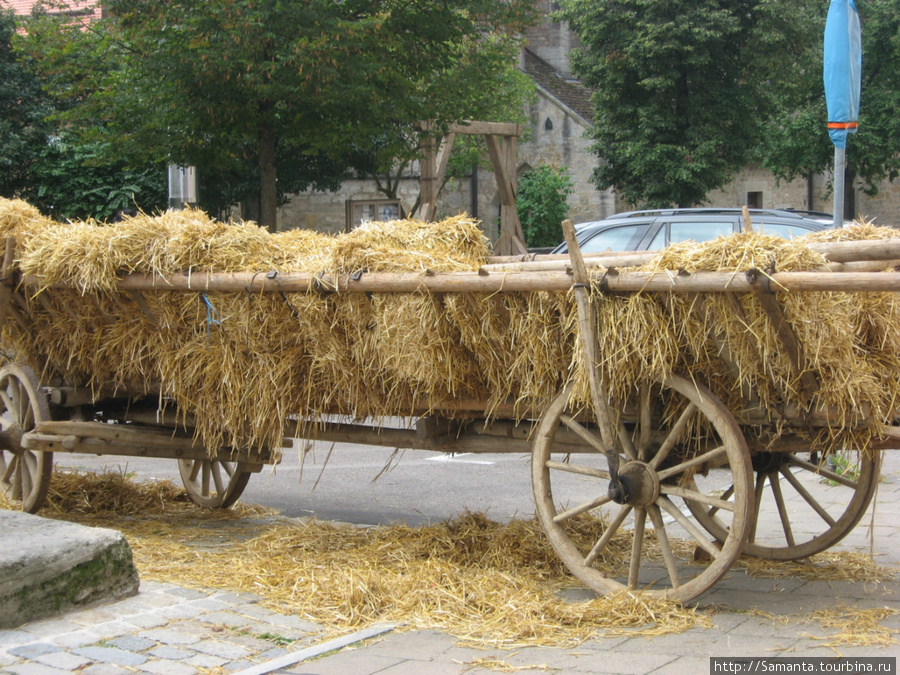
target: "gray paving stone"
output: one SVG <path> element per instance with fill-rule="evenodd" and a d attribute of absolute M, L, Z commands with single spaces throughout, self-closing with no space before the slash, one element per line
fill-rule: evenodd
<path fill-rule="evenodd" d="M 407 660 L 377 671 L 370 672 L 376 672 L 380 675 L 421 675 L 426 672 L 430 675 L 458 675 L 463 672 L 467 675 L 476 675 L 480 673 L 496 673 L 496 670 L 468 669 L 463 671 L 458 664 L 438 662 L 429 662 L 425 663 L 415 660 Z M 520 675 L 532 675 L 527 671 L 518 671 Z M 331 670 L 321 672 L 331 674 Z M 545 671 L 538 675 L 547 675 Z"/>
<path fill-rule="evenodd" d="M 61 647 L 57 645 L 45 643 L 33 643 L 8 649 L 8 653 L 20 658 L 30 660 L 42 655 L 61 651 Z"/>
<path fill-rule="evenodd" d="M 254 658 L 255 661 L 262 663 L 284 656 L 290 653 L 290 650 L 283 647 L 274 647 L 270 649 L 259 653 Z"/>
<path fill-rule="evenodd" d="M 431 630 L 417 630 L 401 633 L 391 633 L 380 636 L 362 645 L 354 645 L 354 648 L 365 648 L 366 653 L 401 657 L 413 654 L 420 660 L 428 660 L 446 652 L 455 644 L 455 639 L 446 634 Z"/>
<path fill-rule="evenodd" d="M 191 588 L 174 586 L 166 588 L 165 592 L 170 595 L 189 600 L 193 600 L 210 596 L 207 592 Z"/>
<path fill-rule="evenodd" d="M 183 663 L 200 668 L 208 669 L 220 667 L 229 662 L 229 659 L 206 654 L 196 654 L 196 655 L 184 660 Z"/>
<path fill-rule="evenodd" d="M 111 664 L 107 664 L 96 664 L 85 668 L 80 671 L 79 675 L 132 675 L 134 671 Z"/>
<path fill-rule="evenodd" d="M 205 613 L 205 610 L 201 608 L 188 603 L 179 604 L 156 609 L 157 615 L 171 620 L 180 619 L 190 619 L 195 618 Z"/>
<path fill-rule="evenodd" d="M 234 672 L 246 669 L 258 665 L 256 662 L 245 659 L 239 660 L 227 663 L 221 667 L 227 672 Z"/>
<path fill-rule="evenodd" d="M 309 633 L 314 633 L 321 632 L 323 629 L 321 625 L 308 621 L 302 619 L 296 616 L 290 615 L 284 615 L 274 614 L 274 615 L 259 618 L 258 621 L 276 626 L 291 628 Z"/>
<path fill-rule="evenodd" d="M 100 641 L 100 637 L 88 629 L 84 629 L 76 632 L 59 635 L 51 640 L 55 643 L 70 649 L 92 644 Z"/>
<path fill-rule="evenodd" d="M 219 625 L 235 628 L 244 626 L 252 622 L 245 617 L 226 611 L 220 611 L 207 614 L 203 614 L 198 617 L 198 620 L 208 624 Z"/>
<path fill-rule="evenodd" d="M 94 646 L 76 648 L 73 653 L 90 659 L 99 662 L 122 666 L 135 666 L 145 662 L 148 658 L 143 655 L 112 647 Z"/>
<path fill-rule="evenodd" d="M 90 626 L 90 631 L 104 639 L 108 639 L 115 638 L 126 635 L 133 632 L 139 628 L 134 625 L 123 620 L 114 620 L 95 624 Z"/>
<path fill-rule="evenodd" d="M 204 598 L 192 601 L 191 604 L 202 609 L 203 611 L 212 612 L 229 610 L 232 606 L 232 605 L 209 598 Z"/>
<path fill-rule="evenodd" d="M 174 647 L 169 645 L 162 645 L 148 651 L 147 655 L 158 659 L 171 660 L 181 660 L 186 659 L 196 654 L 194 651 L 187 649 Z"/>
<path fill-rule="evenodd" d="M 168 625 L 172 620 L 155 613 L 146 613 L 129 617 L 129 622 L 139 628 L 146 629 L 158 628 Z"/>
<path fill-rule="evenodd" d="M 90 663 L 90 659 L 83 657 L 64 651 L 60 651 L 39 656 L 34 660 L 49 666 L 65 670 L 76 670 Z"/>
<path fill-rule="evenodd" d="M 286 668 L 282 672 L 298 675 L 362 675 L 368 673 L 381 673 L 386 669 L 408 660 L 403 658 L 369 654 L 364 650 L 348 649 L 326 657 L 309 661 L 305 661 Z M 423 661 L 416 662 L 420 674 L 427 672 L 431 675 L 431 670 L 423 671 Z M 457 672 L 461 669 L 458 665 Z"/>
<path fill-rule="evenodd" d="M 680 657 L 654 671 L 652 675 L 696 675 L 709 673 L 710 661 L 709 657 Z"/>
<path fill-rule="evenodd" d="M 81 626 L 91 626 L 115 620 L 116 616 L 113 612 L 103 609 L 96 608 L 76 612 L 72 612 L 67 615 L 67 619 Z"/>
<path fill-rule="evenodd" d="M 22 626 L 20 630 L 39 636 L 46 639 L 59 634 L 71 632 L 82 628 L 83 627 L 65 618 L 36 622 Z"/>
<path fill-rule="evenodd" d="M 244 616 L 255 618 L 262 618 L 277 615 L 277 613 L 270 609 L 254 603 L 245 603 L 240 605 L 236 605 L 232 610 L 234 612 Z"/>
<path fill-rule="evenodd" d="M 4 671 L 18 675 L 70 675 L 70 671 L 49 666 L 40 663 L 32 662 L 25 662 L 3 667 Z"/>
<path fill-rule="evenodd" d="M 141 670 L 156 675 L 194 675 L 199 672 L 197 668 L 179 662 L 165 661 L 150 661 L 137 667 Z"/>
<path fill-rule="evenodd" d="M 142 631 L 137 634 L 141 637 L 164 644 L 173 645 L 191 645 L 200 641 L 199 637 L 179 630 L 175 630 L 168 628 L 161 628 Z"/>
<path fill-rule="evenodd" d="M 158 644 L 156 641 L 132 635 L 127 635 L 107 641 L 107 645 L 131 652 L 141 652 L 156 646 Z"/>
<path fill-rule="evenodd" d="M 34 641 L 35 635 L 20 629 L 16 629 L 14 630 L 0 630 L 0 648 L 25 644 Z"/>
<path fill-rule="evenodd" d="M 216 640 L 204 640 L 191 645 L 191 648 L 199 652 L 210 655 L 228 659 L 235 660 L 243 658 L 251 652 L 244 647 Z"/>

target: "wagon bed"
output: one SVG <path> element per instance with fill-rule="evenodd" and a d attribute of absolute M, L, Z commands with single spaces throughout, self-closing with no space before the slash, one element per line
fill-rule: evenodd
<path fill-rule="evenodd" d="M 834 545 L 856 525 L 872 499 L 879 474 L 879 451 L 895 442 L 894 414 L 877 401 L 848 406 L 820 405 L 820 378 L 784 308 L 784 294 L 856 292 L 893 295 L 900 287 L 900 274 L 885 270 L 900 259 L 900 240 L 825 242 L 829 266 L 801 272 L 751 266 L 739 272 L 633 268 L 648 262 L 644 256 L 608 255 L 580 259 L 581 255 L 488 259 L 472 271 L 343 272 L 258 271 L 120 274 L 106 287 L 94 291 L 71 283 L 43 280 L 18 268 L 14 239 L 8 238 L 0 291 L 0 317 L 7 338 L 45 340 L 54 320 L 84 309 L 101 328 L 136 320 L 166 335 L 167 309 L 157 297 L 190 297 L 201 324 L 192 338 L 201 360 L 214 353 L 228 298 L 252 308 L 265 304 L 302 325 L 298 297 L 309 296 L 321 300 L 356 297 L 371 304 L 386 296 L 417 299 L 416 311 L 472 309 L 481 324 L 479 336 L 508 351 L 502 330 L 521 330 L 510 308 L 553 307 L 569 331 L 553 353 L 565 371 L 528 380 L 527 358 L 518 357 L 516 384 L 531 387 L 525 396 L 514 388 L 481 396 L 425 386 L 398 364 L 408 390 L 387 392 L 391 407 L 359 408 L 367 393 L 333 393 L 327 405 L 284 407 L 284 435 L 441 451 L 530 453 L 537 514 L 556 552 L 576 577 L 599 593 L 630 588 L 685 601 L 711 587 L 742 553 L 782 560 L 806 557 Z M 0 369 L 2 480 L 6 494 L 35 512 L 47 495 L 54 451 L 176 458 L 189 496 L 205 507 L 228 507 L 238 499 L 251 474 L 281 460 L 282 442 L 258 442 L 265 434 L 208 431 L 216 424 L 182 395 L 172 396 L 171 382 L 107 380 L 32 357 L 39 348 Z M 597 336 L 599 302 L 624 304 L 650 298 L 652 310 L 704 323 L 707 341 L 703 354 L 680 355 L 681 363 L 701 363 L 682 372 L 649 365 L 629 383 L 618 382 L 603 353 L 616 333 Z M 749 331 L 754 323 L 741 299 L 750 297 L 791 376 L 783 381 L 794 395 L 777 400 L 738 371 L 726 387 L 721 372 L 703 381 L 706 361 L 724 363 L 722 373 L 741 368 L 732 336 L 709 328 L 723 305 L 739 313 Z M 819 533 L 796 538 L 789 506 L 797 501 L 822 521 Z M 388 414 L 417 418 L 415 429 L 385 429 L 377 419 Z M 818 494 L 821 480 L 834 485 L 826 499 Z M 852 452 L 853 472 L 844 469 L 845 451 Z M 247 425 L 253 422 L 252 401 L 248 397 Z M 481 360 L 479 366 L 497 369 L 502 364 Z M 375 422 L 354 421 L 372 415 Z"/>

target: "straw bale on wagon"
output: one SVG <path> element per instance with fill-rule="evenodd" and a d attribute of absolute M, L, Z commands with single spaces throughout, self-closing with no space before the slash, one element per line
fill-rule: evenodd
<path fill-rule="evenodd" d="M 502 403 L 516 402 L 520 417 L 541 409 L 566 382 L 574 379 L 583 401 L 588 396 L 573 299 L 567 292 L 479 293 L 284 293 L 143 291 L 141 297 L 115 291 L 117 279 L 128 272 L 167 275 L 212 272 L 404 273 L 471 272 L 480 269 L 490 250 L 478 223 L 464 215 L 433 224 L 412 220 L 368 224 L 347 234 L 329 236 L 298 230 L 272 234 L 250 223 L 221 223 L 196 210 L 137 216 L 113 225 L 92 222 L 54 223 L 21 202 L 0 200 L 0 234 L 16 237 L 16 266 L 29 283 L 24 292 L 28 322 L 8 321 L 2 337 L 49 382 L 55 379 L 100 390 L 103 385 L 144 386 L 196 419 L 198 439 L 208 447 L 273 446 L 292 431 L 288 418 L 303 421 L 329 414 L 376 418 L 439 409 L 449 401 L 481 401 L 488 416 Z M 893 293 L 777 293 L 821 386 L 813 397 L 799 387 L 801 372 L 779 349 L 773 324 L 751 294 L 603 294 L 594 287 L 602 365 L 614 399 L 626 399 L 640 381 L 682 371 L 709 385 L 734 411 L 741 409 L 741 391 L 752 390 L 766 408 L 832 406 L 854 423 L 868 412 L 879 421 L 893 418 L 900 386 L 898 310 Z M 706 243 L 673 245 L 645 269 L 738 271 L 753 266 L 789 271 L 814 269 L 826 262 L 800 239 L 788 241 L 751 232 Z M 896 231 L 862 225 L 811 237 L 886 239 Z M 724 364 L 722 345 L 727 343 L 734 366 Z M 819 441 L 833 446 L 841 434 L 830 434 Z"/>

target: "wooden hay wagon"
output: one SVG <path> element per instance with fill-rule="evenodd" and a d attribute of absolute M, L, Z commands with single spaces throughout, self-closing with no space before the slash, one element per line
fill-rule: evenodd
<path fill-rule="evenodd" d="M 41 276 L 10 235 L 3 264 L 0 308 L 5 344 L 16 356 L 0 369 L 0 487 L 25 510 L 35 512 L 47 495 L 54 452 L 176 458 L 189 496 L 199 504 L 217 509 L 235 503 L 252 473 L 281 460 L 282 436 L 453 452 L 530 452 L 536 512 L 554 549 L 575 577 L 600 594 L 629 588 L 686 602 L 710 588 L 742 553 L 781 561 L 806 557 L 834 545 L 858 523 L 872 499 L 879 476 L 879 452 L 892 444 L 900 367 L 894 367 L 900 274 L 886 269 L 900 259 L 900 239 L 825 241 L 805 245 L 800 272 L 773 258 L 767 270 L 752 262 L 729 271 L 705 271 L 637 255 L 551 257 L 482 260 L 468 271 L 335 266 L 324 272 L 286 270 L 150 272 L 117 266 L 101 287 Z M 325 327 L 314 339 L 297 342 L 267 321 L 276 313 L 290 326 Z M 380 422 L 389 415 L 416 420 L 414 427 L 390 430 Z M 275 368 L 263 378 L 234 382 L 217 371 L 252 377 L 268 363 Z M 842 349 L 863 360 L 841 365 L 826 353 Z M 826 308 L 844 317 L 823 334 Z M 425 327 L 399 328 L 410 315 L 425 317 Z M 197 324 L 188 338 L 174 333 L 184 323 Z M 485 372 L 514 380 L 503 388 Z M 361 378 L 350 379 L 347 364 L 364 371 Z M 300 370 L 304 386 L 291 390 Z M 375 387 L 369 367 L 383 379 Z M 327 384 L 327 397 L 311 400 Z"/>

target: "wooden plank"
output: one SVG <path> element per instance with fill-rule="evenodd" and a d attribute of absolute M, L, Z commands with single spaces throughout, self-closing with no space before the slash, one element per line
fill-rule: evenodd
<path fill-rule="evenodd" d="M 524 132 L 524 126 L 519 124 L 472 121 L 465 121 L 465 122 L 450 125 L 448 131 L 452 133 L 463 135 L 484 135 L 507 136 L 522 136 Z"/>
<path fill-rule="evenodd" d="M 228 292 L 250 291 L 257 292 L 369 292 L 392 293 L 427 292 L 500 292 L 565 291 L 572 285 L 571 276 L 565 271 L 515 272 L 490 273 L 483 270 L 479 272 L 438 273 L 365 273 L 356 278 L 345 275 L 320 275 L 308 273 L 281 273 L 270 279 L 258 272 L 230 273 L 195 273 L 190 276 L 176 275 L 166 277 L 144 274 L 127 275 L 116 282 L 119 290 L 211 291 Z M 698 272 L 693 274 L 668 272 L 636 272 L 622 271 L 605 279 L 608 290 L 614 292 L 750 292 L 758 287 L 759 279 L 750 279 L 746 274 L 725 272 Z M 848 273 L 818 272 L 778 272 L 771 275 L 773 290 L 804 292 L 829 291 L 860 292 L 887 292 L 900 291 L 900 272 L 870 272 Z"/>
<path fill-rule="evenodd" d="M 84 438 L 68 435 L 48 434 L 29 432 L 22 436 L 22 446 L 33 451 L 62 452 L 81 454 L 108 455 L 130 457 L 145 457 L 167 459 L 215 459 L 219 461 L 240 462 L 245 464 L 244 469 L 251 472 L 259 472 L 264 464 L 280 463 L 280 456 L 267 456 L 224 450 L 220 450 L 212 456 L 203 447 L 186 448 L 127 444 L 117 443 L 95 438 Z"/>
<path fill-rule="evenodd" d="M 2 267 L 0 267 L 0 331 L 5 324 L 8 311 L 12 299 L 14 282 L 13 273 L 15 254 L 15 238 L 11 236 L 7 236 L 5 240 L 5 246 Z"/>

